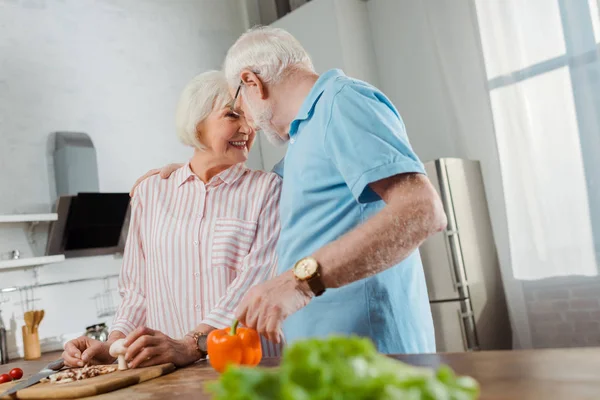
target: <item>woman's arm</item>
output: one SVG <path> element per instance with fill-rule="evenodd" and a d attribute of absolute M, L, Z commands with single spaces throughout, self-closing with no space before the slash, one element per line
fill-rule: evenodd
<path fill-rule="evenodd" d="M 267 189 L 266 201 L 261 210 L 258 221 L 256 236 L 249 253 L 244 259 L 237 276 L 230 284 L 225 294 L 201 323 L 215 328 L 224 328 L 230 325 L 235 317 L 234 312 L 243 295 L 247 292 L 249 288 L 274 276 L 276 270 L 277 258 L 275 250 L 280 231 L 279 212 L 278 208 L 281 189 L 281 179 L 273 175 Z"/>
<path fill-rule="evenodd" d="M 142 218 L 143 209 L 141 199 L 143 190 L 138 188 L 138 192 L 133 198 L 131 202 L 131 216 L 127 241 L 125 248 L 122 267 L 120 272 L 119 285 L 119 289 L 122 299 L 122 301 L 115 316 L 111 330 L 110 339 L 114 341 L 122 336 L 115 332 L 119 332 L 126 336 L 138 327 L 146 324 L 146 308 L 145 285 L 146 281 L 145 266 L 145 256 L 141 238 Z"/>
<path fill-rule="evenodd" d="M 140 231 L 142 208 L 138 192 L 131 202 L 131 218 L 128 237 L 124 254 L 123 263 L 120 274 L 119 285 L 122 301 L 115 316 L 109 337 L 106 343 L 90 339 L 85 336 L 72 340 L 65 344 L 65 349 L 63 353 L 63 358 L 68 366 L 74 367 L 89 364 L 104 364 L 111 363 L 115 359 L 109 355 L 109 347 L 114 341 L 125 337 L 137 327 L 145 324 L 146 318 L 146 312 L 145 297 L 143 289 L 145 284 L 145 258 L 141 244 Z"/>

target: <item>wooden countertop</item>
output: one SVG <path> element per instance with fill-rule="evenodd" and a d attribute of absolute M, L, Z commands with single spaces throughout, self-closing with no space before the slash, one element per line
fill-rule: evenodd
<path fill-rule="evenodd" d="M 512 351 L 500 351 L 415 355 L 400 355 L 393 358 L 415 365 L 435 367 L 441 364 L 448 364 L 459 374 L 472 376 L 480 382 L 482 389 L 481 400 L 490 400 L 589 399 L 600 400 L 600 348 L 579 348 L 575 349 L 559 349 Z M 138 399 L 149 400 L 171 398 L 179 400 L 208 400 L 209 396 L 204 393 L 203 389 L 205 381 L 216 380 L 218 375 L 206 362 L 200 362 L 189 367 L 178 370 L 171 374 L 144 383 L 93 398 L 99 400 L 133 400 Z M 43 356 L 41 360 L 33 361 L 19 361 L 0 366 L 0 371 L 5 372 L 15 367 L 21 367 L 27 376 L 40 370 L 50 361 L 59 357 L 61 353 L 50 353 Z M 278 359 L 265 359 L 262 365 L 275 367 L 278 363 Z"/>

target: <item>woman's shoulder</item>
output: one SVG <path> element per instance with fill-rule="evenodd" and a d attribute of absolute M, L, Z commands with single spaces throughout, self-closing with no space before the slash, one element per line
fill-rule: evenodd
<path fill-rule="evenodd" d="M 249 181 L 253 182 L 254 185 L 263 186 L 267 183 L 267 187 L 280 186 L 282 182 L 281 177 L 275 173 L 259 170 L 247 169 L 246 177 Z"/>
<path fill-rule="evenodd" d="M 134 195 L 140 198 L 143 198 L 147 196 L 151 193 L 154 194 L 167 191 L 174 189 L 175 185 L 173 183 L 178 179 L 181 168 L 185 168 L 183 166 L 172 172 L 168 178 L 163 178 L 158 174 L 153 175 L 145 179 L 136 187 Z"/>

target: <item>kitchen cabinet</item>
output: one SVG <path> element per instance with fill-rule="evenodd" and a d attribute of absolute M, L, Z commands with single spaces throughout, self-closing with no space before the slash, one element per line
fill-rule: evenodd
<path fill-rule="evenodd" d="M 32 267 L 61 262 L 65 259 L 64 255 L 54 255 L 52 256 L 32 257 L 24 258 L 0 259 L 0 271 L 6 269 L 15 269 Z M 58 213 L 48 213 L 46 214 L 22 214 L 0 215 L 0 224 L 13 224 L 20 223 L 29 224 L 29 237 L 31 235 L 34 226 L 41 222 L 52 222 L 58 219 Z M 29 238 L 30 243 L 33 239 Z"/>

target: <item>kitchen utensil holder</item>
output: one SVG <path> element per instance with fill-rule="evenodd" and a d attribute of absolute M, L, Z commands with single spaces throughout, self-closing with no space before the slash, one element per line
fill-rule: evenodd
<path fill-rule="evenodd" d="M 33 360 L 41 358 L 41 348 L 37 329 L 35 332 L 30 332 L 27 326 L 23 324 L 22 329 L 24 352 L 24 360 Z"/>

